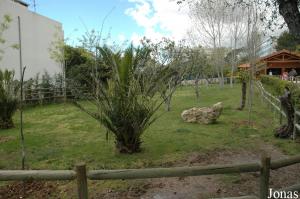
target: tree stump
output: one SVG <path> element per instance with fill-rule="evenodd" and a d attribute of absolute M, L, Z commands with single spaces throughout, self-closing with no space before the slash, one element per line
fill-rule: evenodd
<path fill-rule="evenodd" d="M 285 87 L 285 90 L 284 95 L 280 96 L 280 100 L 282 108 L 285 113 L 287 117 L 287 124 L 283 124 L 283 125 L 275 129 L 275 137 L 282 138 L 286 138 L 291 137 L 293 133 L 293 129 L 294 125 L 293 123 L 294 119 L 294 107 L 292 103 L 291 94 L 291 93 L 288 87 Z"/>

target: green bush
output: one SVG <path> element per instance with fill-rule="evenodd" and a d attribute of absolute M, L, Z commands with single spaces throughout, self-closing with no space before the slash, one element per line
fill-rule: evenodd
<path fill-rule="evenodd" d="M 278 77 L 274 77 L 266 75 L 263 75 L 261 78 L 261 83 L 265 85 L 266 89 L 274 95 L 276 96 L 280 96 L 283 95 L 284 91 L 284 88 L 287 87 L 290 89 L 292 95 L 292 99 L 293 103 L 297 109 L 300 109 L 300 88 L 297 84 L 284 80 L 279 79 Z"/>
<path fill-rule="evenodd" d="M 16 82 L 13 81 L 14 76 L 14 72 L 6 70 L 2 71 L 0 69 L 0 129 L 6 129 L 11 128 L 14 126 L 12 118 L 13 115 L 17 109 L 18 108 L 17 91 L 18 86 L 17 86 Z"/>

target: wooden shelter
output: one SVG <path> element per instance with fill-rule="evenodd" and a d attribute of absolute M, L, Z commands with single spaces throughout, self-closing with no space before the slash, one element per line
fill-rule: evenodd
<path fill-rule="evenodd" d="M 264 74 L 264 75 L 268 74 L 277 75 L 281 75 L 285 72 L 289 72 L 293 69 L 295 69 L 298 75 L 300 75 L 300 55 L 294 53 L 287 50 L 282 50 L 273 53 L 264 57 L 260 58 L 257 62 L 255 66 L 256 70 L 259 74 Z M 248 69 L 250 68 L 250 64 L 243 64 L 237 67 L 240 69 Z"/>

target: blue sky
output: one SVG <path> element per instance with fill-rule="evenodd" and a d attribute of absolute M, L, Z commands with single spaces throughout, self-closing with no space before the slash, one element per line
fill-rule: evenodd
<path fill-rule="evenodd" d="M 76 43 L 77 39 L 83 35 L 87 27 L 89 30 L 93 29 L 100 30 L 102 22 L 105 16 L 112 10 L 105 22 L 104 29 L 104 35 L 111 33 L 112 40 L 118 42 L 125 40 L 136 42 L 142 37 L 146 36 L 151 39 L 158 39 L 164 36 L 170 37 L 174 39 L 181 39 L 185 33 L 188 25 L 187 16 L 186 12 L 179 11 L 179 8 L 175 1 L 169 0 L 86 0 L 82 1 L 76 0 L 36 0 L 36 9 L 38 13 L 58 21 L 62 23 L 64 28 L 65 36 Z M 29 9 L 33 10 L 33 0 L 24 0 L 31 5 Z"/>
<path fill-rule="evenodd" d="M 126 0 L 87 0 L 83 1 L 65 0 L 36 0 L 36 9 L 38 13 L 58 21 L 62 23 L 64 28 L 65 36 L 72 40 L 76 40 L 85 32 L 86 28 L 90 30 L 93 29 L 100 30 L 102 22 L 105 16 L 111 11 L 110 15 L 109 15 L 105 21 L 104 28 L 104 34 L 107 35 L 110 31 L 113 40 L 117 40 L 124 36 L 129 40 L 133 32 L 140 34 L 144 33 L 143 32 L 143 28 L 137 25 L 133 18 L 132 18 L 124 13 L 128 8 L 132 7 L 132 3 L 130 3 Z M 32 3 L 32 1 L 28 0 L 26 1 L 32 5 Z M 34 9 L 31 5 L 30 9 Z"/>

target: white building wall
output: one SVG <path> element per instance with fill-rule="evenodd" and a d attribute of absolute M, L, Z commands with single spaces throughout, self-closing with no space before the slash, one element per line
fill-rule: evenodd
<path fill-rule="evenodd" d="M 15 70 L 16 78 L 19 78 L 20 74 L 19 54 L 19 50 L 8 47 L 19 43 L 18 30 L 18 21 L 17 17 L 20 16 L 21 20 L 22 53 L 23 59 L 23 66 L 26 66 L 25 80 L 33 77 L 38 73 L 43 74 L 46 70 L 51 76 L 56 73 L 60 73 L 62 69 L 59 63 L 51 59 L 49 49 L 51 47 L 51 43 L 57 41 L 57 37 L 63 38 L 62 24 L 58 22 L 30 11 L 27 7 L 11 0 L 0 0 L 0 21 L 3 21 L 3 15 L 8 15 L 14 20 L 10 23 L 10 27 L 4 34 L 4 38 L 6 42 L 3 47 L 0 43 L 0 49 L 6 49 L 2 60 L 0 60 L 0 69 L 6 68 L 11 70 Z"/>

